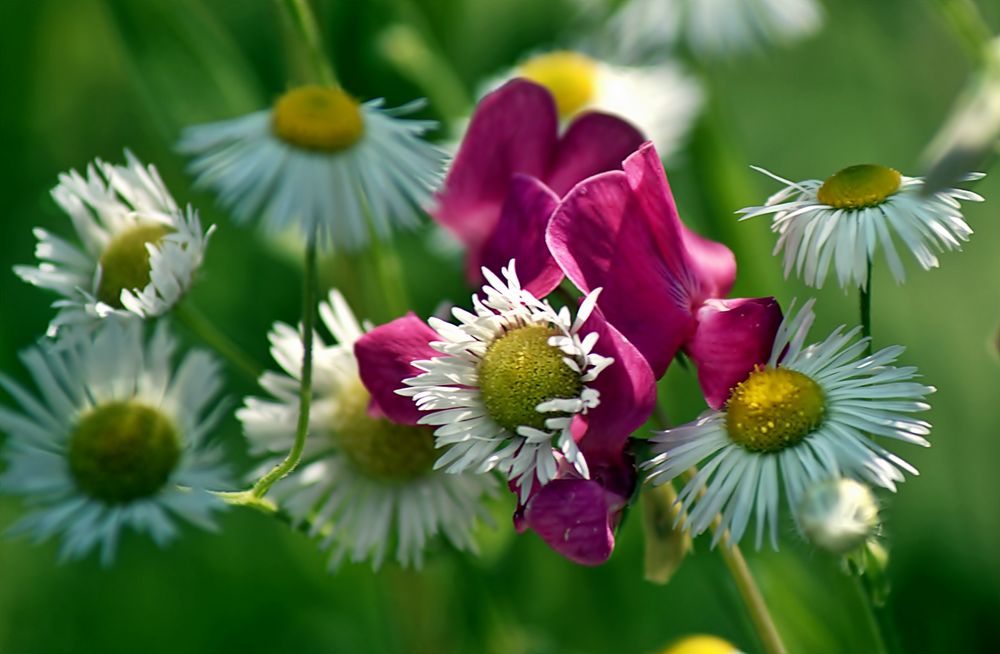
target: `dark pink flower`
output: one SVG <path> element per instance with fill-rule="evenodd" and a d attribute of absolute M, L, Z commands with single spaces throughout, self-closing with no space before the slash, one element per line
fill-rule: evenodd
<path fill-rule="evenodd" d="M 363 380 L 379 408 L 396 420 L 413 424 L 419 405 L 424 411 L 420 424 L 433 424 L 449 438 L 437 440 L 443 456 L 438 465 L 450 472 L 502 470 L 518 487 L 521 502 L 514 520 L 519 529 L 532 528 L 554 549 L 575 562 L 595 566 L 610 557 L 614 542 L 613 532 L 636 484 L 635 464 L 625 451 L 629 436 L 647 420 L 655 401 L 655 379 L 643 355 L 605 320 L 600 311 L 581 310 L 581 322 L 574 325 L 573 337 L 586 342 L 593 359 L 607 362 L 586 381 L 587 391 L 597 402 L 571 419 L 568 436 L 579 450 L 557 446 L 555 440 L 539 445 L 537 428 L 529 439 L 494 421 L 477 386 L 476 363 L 430 365 L 429 358 L 470 357 L 464 348 L 461 353 L 441 333 L 457 334 L 462 327 L 471 325 L 482 344 L 469 349 L 485 357 L 491 328 L 497 340 L 513 329 L 533 325 L 526 313 L 508 326 L 489 318 L 490 309 L 480 303 L 477 315 L 455 310 L 463 325 L 450 326 L 435 322 L 434 330 L 411 314 L 370 331 L 357 341 L 355 348 Z M 546 457 L 556 460 L 555 474 L 536 473 L 533 467 L 518 469 L 518 461 L 540 461 L 544 468 Z M 422 398 L 414 378 L 421 372 L 434 378 L 427 397 Z M 548 448 L 526 459 L 516 456 L 521 448 L 541 447 Z M 582 455 L 586 462 L 571 461 L 562 455 L 568 449 Z M 455 371 L 443 375 L 425 372 L 429 368 Z M 413 398 L 396 395 L 396 390 L 405 388 Z M 521 297 L 520 292 L 508 289 L 508 297 Z M 507 270 L 508 277 L 516 287 L 512 268 Z M 552 310 L 540 308 L 538 316 Z"/>
<path fill-rule="evenodd" d="M 623 159 L 643 142 L 641 133 L 624 120 L 601 113 L 587 113 L 574 120 L 560 137 L 558 113 L 551 93 L 540 84 L 516 78 L 486 96 L 479 104 L 441 190 L 437 193 L 431 215 L 457 236 L 467 249 L 466 273 L 471 286 L 481 283 L 480 267 L 496 270 L 516 258 L 525 288 L 541 298 L 561 282 L 562 273 L 551 258 L 544 243 L 544 229 L 559 198 L 581 180 L 604 171 L 619 169 Z"/>
<path fill-rule="evenodd" d="M 716 409 L 726 402 L 730 388 L 746 376 L 755 363 L 765 358 L 782 317 L 780 309 L 774 298 L 723 299 L 735 281 L 736 261 L 728 247 L 692 233 L 680 220 L 662 165 L 653 145 L 648 142 L 623 162 L 623 170 L 600 173 L 580 183 L 563 198 L 551 219 L 546 237 L 551 253 L 568 278 L 584 292 L 603 287 L 598 304 L 611 323 L 644 355 L 658 379 L 681 349 L 696 363 L 702 389 L 709 405 Z"/>

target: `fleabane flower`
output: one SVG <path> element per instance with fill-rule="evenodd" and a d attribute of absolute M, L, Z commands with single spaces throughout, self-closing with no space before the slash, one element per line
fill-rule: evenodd
<path fill-rule="evenodd" d="M 620 118 L 597 112 L 586 112 L 570 122 L 561 133 L 557 105 L 552 93 L 543 86 L 524 79 L 514 79 L 484 97 L 478 105 L 443 184 L 437 192 L 430 213 L 437 222 L 455 235 L 466 248 L 466 274 L 469 285 L 477 287 L 482 283 L 481 267 L 496 271 L 515 258 L 523 287 L 542 298 L 562 282 L 563 275 L 547 250 L 544 238 L 546 226 L 559 198 L 580 181 L 597 173 L 620 168 L 622 160 L 645 140 L 636 128 Z"/>
<path fill-rule="evenodd" d="M 395 547 L 395 560 L 403 566 L 421 566 L 431 540 L 441 534 L 458 549 L 476 551 L 473 531 L 478 519 L 488 517 L 483 501 L 494 494 L 498 481 L 490 475 L 448 475 L 432 468 L 438 453 L 431 428 L 416 425 L 420 415 L 410 401 L 393 395 L 379 402 L 366 387 L 366 381 L 378 382 L 386 371 L 357 358 L 354 347 L 364 332 L 340 292 L 334 291 L 319 307 L 320 317 L 336 341 L 327 346 L 318 335 L 314 343 L 314 362 L 309 434 L 304 455 L 305 466 L 275 485 L 272 494 L 295 520 L 308 522 L 312 535 L 319 537 L 322 547 L 330 550 L 329 568 L 336 569 L 346 557 L 356 563 L 370 558 L 374 568 L 380 567 L 391 548 Z M 290 326 L 278 322 L 270 335 L 272 354 L 285 373 L 266 372 L 259 381 L 274 399 L 249 398 L 237 413 L 254 453 L 285 454 L 293 443 L 298 414 L 302 350 L 300 333 Z M 430 330 L 414 317 L 415 326 L 403 340 L 429 336 Z M 405 374 L 416 374 L 418 370 L 407 367 Z"/>
<path fill-rule="evenodd" d="M 867 288 L 870 265 L 880 245 L 894 278 L 901 284 L 905 279 L 905 272 L 895 242 L 900 241 L 926 271 L 939 266 L 935 251 L 958 250 L 973 232 L 961 214 L 960 201 L 982 202 L 981 195 L 955 187 L 925 195 L 923 179 L 903 176 L 894 169 L 874 164 L 849 166 L 824 180 L 789 181 L 760 168 L 756 169 L 787 186 L 768 199 L 764 206 L 740 209 L 741 220 L 773 214 L 771 230 L 779 235 L 773 254 L 783 251 L 784 272 L 786 277 L 793 271 L 808 285 L 821 288 L 832 266 L 841 287 Z M 966 175 L 964 182 L 984 178 L 981 172 Z"/>
<path fill-rule="evenodd" d="M 490 84 L 493 88 L 510 79 L 521 77 L 542 85 L 552 93 L 560 120 L 566 122 L 588 111 L 597 111 L 623 118 L 635 126 L 654 142 L 662 155 L 669 158 L 679 150 L 702 104 L 703 94 L 699 84 L 677 64 L 665 60 L 653 65 L 616 65 L 570 49 L 536 54 L 525 59 Z"/>
<path fill-rule="evenodd" d="M 6 376 L 0 376 L 0 384 L 20 406 L 20 410 L 0 407 L 0 430 L 8 436 L 4 451 L 8 467 L 0 478 L 2 492 L 24 497 L 31 510 L 11 531 L 26 534 L 39 541 L 60 535 L 62 558 L 80 558 L 99 546 L 103 563 L 111 563 L 123 527 L 147 533 L 161 546 L 177 536 L 177 518 L 214 530 L 212 513 L 226 505 L 210 492 L 226 488 L 229 476 L 219 461 L 219 452 L 205 446 L 206 437 L 226 407 L 216 399 L 221 387 L 218 363 L 202 351 L 188 354 L 174 372 L 170 364 L 177 346 L 161 322 L 149 343 L 144 342 L 142 321 L 107 321 L 94 330 L 68 330 L 57 338 L 26 350 L 21 356 L 39 391 L 37 398 Z"/>
<path fill-rule="evenodd" d="M 574 319 L 568 308 L 556 310 L 521 287 L 512 262 L 497 276 L 485 269 L 482 295 L 473 297 L 473 311 L 453 309 L 456 325 L 432 317 L 429 328 L 413 316 L 399 319 L 365 334 L 356 347 L 360 358 L 386 373 L 379 382 L 367 383 L 380 405 L 402 400 L 423 414 L 420 423 L 435 426 L 435 442 L 441 453 L 434 466 L 452 474 L 503 472 L 520 499 L 514 523 L 520 532 L 530 528 L 555 550 L 575 562 L 593 566 L 607 560 L 613 550 L 615 529 L 636 485 L 635 465 L 626 449 L 628 438 L 652 413 L 656 384 L 642 355 L 604 320 L 594 305 L 594 294 L 583 300 Z"/>
<path fill-rule="evenodd" d="M 52 191 L 53 198 L 71 220 L 80 246 L 40 228 L 35 229 L 37 266 L 14 266 L 15 273 L 30 284 L 54 291 L 63 297 L 52 305 L 60 310 L 48 328 L 51 336 L 63 325 L 93 323 L 112 315 L 148 317 L 159 316 L 169 311 L 190 287 L 196 270 L 200 267 L 213 226 L 203 232 L 197 212 L 189 206 L 184 210 L 180 209 L 152 165 L 144 166 L 131 152 L 126 151 L 126 166 L 114 165 L 98 160 L 89 165 L 85 177 L 74 170 L 59 176 L 59 183 Z"/>
<path fill-rule="evenodd" d="M 823 18 L 822 7 L 814 0 L 628 0 L 607 20 L 605 40 L 614 40 L 609 49 L 633 61 L 650 58 L 680 44 L 702 58 L 725 58 L 760 49 L 763 45 L 786 45 L 811 35 L 821 27 Z"/>
<path fill-rule="evenodd" d="M 419 211 L 440 179 L 445 153 L 420 138 L 435 122 L 403 118 L 423 106 L 420 102 L 386 110 L 381 99 L 360 103 L 336 86 L 304 86 L 291 89 L 275 101 L 271 108 L 229 120 L 186 128 L 179 144 L 180 151 L 194 158 L 189 168 L 200 186 L 213 189 L 221 205 L 232 211 L 237 220 L 247 222 L 260 217 L 271 232 L 296 228 L 306 238 L 316 237 L 322 246 L 354 251 L 365 247 L 373 237 L 387 239 L 394 227 L 412 228 L 418 224 Z"/>
<path fill-rule="evenodd" d="M 767 530 L 776 549 L 781 478 L 789 506 L 797 510 L 808 487 L 842 476 L 893 491 L 906 473 L 918 474 L 913 466 L 881 446 L 875 436 L 927 447 L 930 424 L 911 415 L 929 409 L 923 398 L 935 389 L 916 382 L 916 368 L 892 366 L 904 349 L 896 345 L 864 357 L 868 339 L 857 339 L 861 329 L 838 328 L 823 342 L 806 346 L 805 339 L 814 318 L 811 300 L 795 315 L 783 321 L 768 357 L 732 388 L 724 408 L 707 412 L 694 422 L 658 433 L 652 440 L 655 456 L 643 465 L 654 484 L 667 482 L 698 463 L 703 467 L 678 495 L 685 510 L 691 510 L 685 525 L 694 535 L 705 531 L 718 513 L 723 517 L 714 542 L 728 529 L 735 544 L 743 536 L 752 513 L 756 513 L 756 543 L 759 548 Z"/>
<path fill-rule="evenodd" d="M 597 303 L 606 318 L 645 356 L 657 378 L 663 375 L 678 352 L 685 352 L 698 367 L 699 380 L 709 405 L 716 408 L 725 402 L 730 386 L 744 377 L 758 360 L 765 357 L 782 316 L 774 298 L 724 299 L 735 279 L 736 269 L 734 254 L 723 244 L 707 240 L 690 231 L 680 220 L 662 165 L 653 144 L 647 143 L 623 162 L 623 170 L 600 173 L 577 185 L 561 202 L 551 218 L 546 237 L 552 256 L 571 281 L 586 294 L 603 287 Z"/>
<path fill-rule="evenodd" d="M 812 485 L 805 491 L 801 504 L 796 509 L 797 523 L 802 534 L 811 544 L 833 554 L 846 554 L 858 549 L 870 538 L 876 536 L 880 525 L 878 504 L 871 490 L 867 485 L 850 478 L 839 478 Z"/>

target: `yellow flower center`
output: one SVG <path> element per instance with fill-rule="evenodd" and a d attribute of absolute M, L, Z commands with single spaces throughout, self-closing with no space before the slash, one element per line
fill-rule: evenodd
<path fill-rule="evenodd" d="M 478 367 L 478 378 L 481 395 L 487 411 L 496 423 L 513 433 L 522 425 L 545 430 L 545 419 L 559 415 L 551 412 L 541 413 L 536 409 L 539 404 L 557 398 L 569 399 L 579 397 L 583 387 L 579 374 L 566 365 L 564 352 L 548 344 L 548 339 L 558 333 L 545 325 L 527 325 L 508 332 L 490 344 Z"/>
<path fill-rule="evenodd" d="M 553 94 L 560 117 L 565 118 L 575 113 L 592 101 L 596 91 L 597 66 L 595 61 L 579 53 L 568 51 L 556 51 L 531 58 L 520 66 L 519 72 L 521 76 L 544 86 Z"/>
<path fill-rule="evenodd" d="M 861 164 L 845 168 L 825 180 L 817 193 L 817 199 L 822 203 L 835 208 L 844 209 L 857 209 L 877 206 L 897 192 L 901 184 L 901 174 L 894 169 L 873 164 Z"/>
<path fill-rule="evenodd" d="M 94 409 L 80 419 L 70 437 L 68 452 L 68 458 L 71 474 L 80 490 L 90 496 L 108 503 L 125 503 L 154 494 L 165 486 L 181 455 L 178 432 L 172 422 L 160 410 L 131 401 L 107 403 Z"/>
<path fill-rule="evenodd" d="M 726 641 L 714 636 L 704 635 L 698 635 L 685 638 L 675 643 L 663 651 L 662 654 L 739 654 L 739 652 L 733 645 Z"/>
<path fill-rule="evenodd" d="M 97 291 L 98 300 L 117 308 L 122 308 L 120 297 L 123 290 L 143 289 L 150 281 L 150 256 L 146 244 L 158 245 L 164 236 L 172 232 L 171 228 L 159 223 L 149 223 L 138 225 L 119 234 L 108 243 L 100 257 L 102 272 Z"/>
<path fill-rule="evenodd" d="M 749 450 L 756 452 L 774 452 L 798 444 L 821 423 L 825 410 L 825 401 L 822 389 L 814 380 L 799 372 L 782 368 L 759 368 L 733 390 L 726 404 L 726 426 L 730 439 Z"/>
<path fill-rule="evenodd" d="M 384 418 L 372 418 L 368 412 L 370 395 L 358 378 L 356 384 L 340 389 L 337 396 L 331 425 L 337 447 L 349 459 L 356 469 L 369 477 L 382 481 L 406 481 L 430 471 L 439 453 L 435 449 L 432 428 L 396 424 Z"/>
<path fill-rule="evenodd" d="M 305 149 L 326 152 L 334 152 L 347 149 L 360 139 L 364 132 L 364 122 L 359 103 L 339 88 L 322 86 L 303 86 L 287 92 L 276 101 L 272 115 L 272 128 L 276 136 L 288 143 Z"/>

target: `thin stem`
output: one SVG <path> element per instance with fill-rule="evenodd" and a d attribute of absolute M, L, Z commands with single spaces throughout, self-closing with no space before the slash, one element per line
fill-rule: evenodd
<path fill-rule="evenodd" d="M 755 581 L 738 544 L 732 542 L 727 529 L 721 536 L 719 551 L 747 609 L 759 638 L 768 654 L 788 654 L 761 593 Z M 712 520 L 711 529 L 714 535 L 721 527 L 721 513 Z M 697 473 L 697 468 L 690 468 L 683 476 L 686 482 L 690 483 Z M 700 501 L 706 490 L 702 488 L 697 492 Z"/>
<path fill-rule="evenodd" d="M 872 263 L 870 257 L 867 262 L 867 271 L 866 284 L 859 289 L 859 301 L 860 319 L 862 331 L 862 336 L 869 339 L 866 346 L 866 356 L 870 356 L 873 352 L 873 344 L 871 338 L 871 287 L 873 282 L 872 277 Z"/>
<path fill-rule="evenodd" d="M 263 368 L 220 330 L 188 300 L 175 306 L 174 313 L 179 320 L 183 324 L 201 340 L 227 360 L 234 367 L 254 381 L 258 379 L 262 373 Z"/>
<path fill-rule="evenodd" d="M 316 261 L 316 239 L 314 234 L 307 242 L 305 256 L 302 333 L 303 351 L 299 391 L 299 414 L 293 446 L 286 458 L 260 479 L 250 491 L 253 496 L 260 498 L 264 496 L 275 482 L 285 477 L 295 469 L 301 459 L 308 433 L 310 408 L 312 396 L 313 343 L 318 288 L 318 275 Z"/>
<path fill-rule="evenodd" d="M 337 85 L 337 79 L 329 59 L 323 50 L 321 36 L 315 16 L 307 0 L 279 0 L 280 6 L 284 9 L 297 33 L 301 38 L 305 46 L 305 54 L 310 67 L 310 73 L 316 81 L 328 85 Z"/>
<path fill-rule="evenodd" d="M 378 280 L 382 298 L 390 318 L 394 318 L 404 315 L 410 306 L 406 289 L 402 265 L 392 240 L 381 241 L 377 237 L 372 239 L 372 244 L 369 250 Z"/>
<path fill-rule="evenodd" d="M 863 606 L 869 628 L 875 639 L 879 651 L 883 654 L 890 653 L 886 646 L 886 640 L 883 635 L 883 629 L 872 602 L 871 596 L 862 579 L 859 575 L 852 575 L 855 588 Z"/>

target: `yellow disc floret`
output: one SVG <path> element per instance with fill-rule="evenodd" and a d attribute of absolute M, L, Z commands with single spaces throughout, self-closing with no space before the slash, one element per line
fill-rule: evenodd
<path fill-rule="evenodd" d="M 159 245 L 162 238 L 173 231 L 169 226 L 158 223 L 147 223 L 135 226 L 117 235 L 108 243 L 100 257 L 102 273 L 97 292 L 98 300 L 117 308 L 122 308 L 120 297 L 123 290 L 142 289 L 150 283 L 150 255 L 147 249 L 147 244 Z"/>
<path fill-rule="evenodd" d="M 799 443 L 821 423 L 825 409 L 825 401 L 822 389 L 814 380 L 799 372 L 783 368 L 760 368 L 753 371 L 748 378 L 733 389 L 726 406 L 726 426 L 730 438 L 748 450 L 756 452 L 775 452 Z"/>
<path fill-rule="evenodd" d="M 353 384 L 349 384 L 339 390 L 335 398 L 331 424 L 337 448 L 351 461 L 355 468 L 367 476 L 382 481 L 405 481 L 421 475 L 431 470 L 438 453 L 435 449 L 432 428 L 397 424 L 382 417 L 373 417 L 369 412 L 370 396 L 359 379 Z"/>
<path fill-rule="evenodd" d="M 662 654 L 739 654 L 739 650 L 728 642 L 718 637 L 707 635 L 696 635 L 687 637 L 675 643 L 663 651 Z"/>
<path fill-rule="evenodd" d="M 154 494 L 166 484 L 181 455 L 178 433 L 172 422 L 157 409 L 134 402 L 113 402 L 99 406 L 82 416 L 71 435 L 68 450 L 69 469 L 79 489 L 92 497 L 108 503 L 124 503 Z"/>
<path fill-rule="evenodd" d="M 845 168 L 825 180 L 817 193 L 817 199 L 822 203 L 835 208 L 844 209 L 856 209 L 878 206 L 899 190 L 901 183 L 901 176 L 899 172 L 891 168 L 873 164 L 861 164 Z"/>
<path fill-rule="evenodd" d="M 339 88 L 323 86 L 303 86 L 287 92 L 276 101 L 272 115 L 272 128 L 275 135 L 286 142 L 308 150 L 334 152 L 347 149 L 360 139 L 364 132 L 364 122 L 359 103 Z"/>
<path fill-rule="evenodd" d="M 595 61 L 579 53 L 568 51 L 557 51 L 534 57 L 522 64 L 519 71 L 521 76 L 545 86 L 553 94 L 560 117 L 564 118 L 574 114 L 592 101 L 596 90 L 597 66 Z"/>
<path fill-rule="evenodd" d="M 483 402 L 489 414 L 496 423 L 515 434 L 520 425 L 545 430 L 545 419 L 559 414 L 538 412 L 537 405 L 558 398 L 568 399 L 579 397 L 583 387 L 580 374 L 569 367 L 564 360 L 566 355 L 547 341 L 558 333 L 544 325 L 526 325 L 508 332 L 490 344 L 478 367 L 479 386 Z"/>

